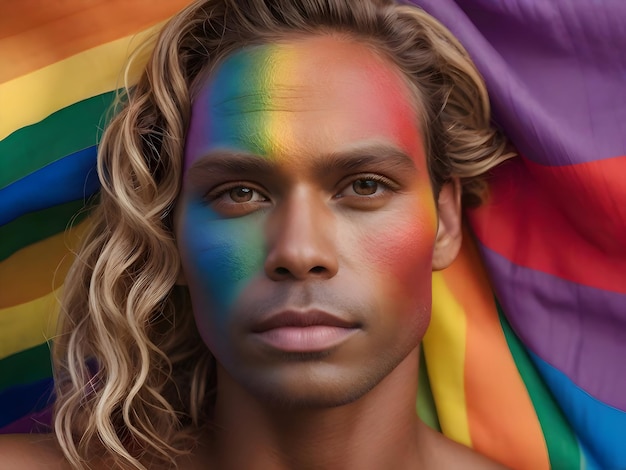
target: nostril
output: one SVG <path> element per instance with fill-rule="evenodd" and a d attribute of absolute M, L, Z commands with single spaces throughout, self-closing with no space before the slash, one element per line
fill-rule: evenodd
<path fill-rule="evenodd" d="M 290 276 L 295 275 L 294 277 L 298 277 L 297 275 L 297 271 L 292 271 L 287 268 L 283 267 L 278 267 L 274 269 L 274 274 L 282 278 Z M 308 274 L 319 275 L 328 272 L 327 268 L 317 265 L 319 266 L 315 266 L 308 270 Z"/>

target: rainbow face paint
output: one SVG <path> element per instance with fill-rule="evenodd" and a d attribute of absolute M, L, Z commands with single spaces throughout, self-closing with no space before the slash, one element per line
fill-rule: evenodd
<path fill-rule="evenodd" d="M 437 227 L 437 217 L 412 96 L 395 66 L 361 43 L 325 36 L 315 36 L 291 42 L 243 49 L 226 59 L 201 88 L 194 102 L 185 151 L 183 191 L 177 207 L 176 228 L 184 274 L 189 286 L 196 322 L 203 339 L 234 383 L 265 397 L 280 399 L 286 396 L 309 403 L 354 391 L 355 385 L 366 391 L 383 378 L 419 344 L 429 319 L 432 259 Z"/>

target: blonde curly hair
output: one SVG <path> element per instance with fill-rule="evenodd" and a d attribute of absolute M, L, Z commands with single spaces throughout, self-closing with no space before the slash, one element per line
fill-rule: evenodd
<path fill-rule="evenodd" d="M 245 46 L 272 43 L 295 35 L 339 32 L 367 42 L 399 67 L 421 106 L 421 125 L 435 191 L 454 176 L 461 179 L 465 194 L 475 199 L 481 195 L 481 182 L 475 178 L 511 156 L 504 137 L 491 126 L 489 100 L 482 80 L 460 43 L 439 23 L 418 8 L 384 0 L 198 0 L 176 15 L 162 30 L 139 82 L 126 92 L 122 108 L 105 131 L 99 148 L 98 167 L 102 189 L 98 206 L 93 210 L 91 228 L 65 282 L 60 331 L 53 348 L 57 398 L 54 425 L 57 440 L 71 466 L 85 469 L 93 459 L 103 459 L 120 468 L 142 469 L 158 465 L 175 467 L 178 457 L 192 451 L 198 433 L 210 423 L 215 389 L 214 360 L 195 329 L 186 288 L 176 285 L 179 268 L 179 256 L 173 233 L 170 212 L 180 191 L 183 151 L 193 95 L 200 82 L 228 55 Z"/>

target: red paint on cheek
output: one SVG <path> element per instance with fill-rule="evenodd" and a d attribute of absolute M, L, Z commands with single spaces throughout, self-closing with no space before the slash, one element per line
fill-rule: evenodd
<path fill-rule="evenodd" d="M 364 240 L 362 245 L 367 257 L 371 277 L 377 281 L 373 285 L 373 290 L 377 292 L 378 308 L 386 314 L 380 321 L 384 324 L 397 324 L 406 332 L 412 331 L 412 338 L 422 338 L 429 323 L 432 304 L 432 259 L 435 236 L 435 230 L 429 217 L 419 218 L 414 216 L 411 220 L 405 220 L 395 224 L 389 224 L 386 229 Z"/>
<path fill-rule="evenodd" d="M 367 72 L 368 94 L 367 108 L 360 116 L 370 116 L 365 120 L 370 121 L 372 134 L 391 136 L 413 159 L 417 170 L 415 182 L 405 189 L 408 193 L 394 196 L 402 199 L 396 201 L 395 213 L 371 230 L 363 242 L 369 256 L 369 263 L 383 281 L 394 286 L 393 290 L 398 296 L 416 298 L 423 296 L 430 303 L 433 251 L 437 228 L 437 216 L 418 119 L 414 103 L 415 98 L 396 66 L 382 59 L 378 58 L 369 64 Z M 375 109 L 377 114 L 367 115 Z"/>
<path fill-rule="evenodd" d="M 371 268 L 377 272 L 380 278 L 393 285 L 397 295 L 412 297 L 420 297 L 421 291 L 419 287 L 423 286 L 426 294 L 430 293 L 433 248 L 436 236 L 436 226 L 430 213 L 422 211 L 422 218 L 413 216 L 413 220 L 403 220 L 396 224 L 390 224 L 384 229 L 363 240 L 363 245 L 368 257 Z"/>

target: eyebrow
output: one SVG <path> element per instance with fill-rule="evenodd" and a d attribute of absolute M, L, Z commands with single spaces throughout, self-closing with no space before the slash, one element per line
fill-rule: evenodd
<path fill-rule="evenodd" d="M 370 143 L 368 144 L 360 145 L 344 150 L 325 155 L 317 162 L 315 170 L 318 175 L 322 176 L 328 172 L 338 169 L 344 172 L 349 173 L 366 171 L 369 168 L 377 169 L 381 167 L 390 172 L 415 172 L 417 168 L 413 159 L 405 152 L 393 145 L 382 143 Z"/>
<path fill-rule="evenodd" d="M 240 178 L 252 175 L 263 177 L 275 174 L 276 170 L 275 165 L 270 161 L 256 154 L 244 152 L 234 152 L 230 150 L 220 150 L 218 149 L 210 152 L 195 161 L 186 171 L 188 182 L 193 186 L 201 188 L 207 177 L 213 178 L 234 177 Z"/>
<path fill-rule="evenodd" d="M 381 168 L 389 172 L 416 172 L 417 168 L 413 159 L 405 152 L 391 144 L 376 143 L 374 144 L 360 145 L 324 155 L 314 163 L 313 168 L 315 176 L 322 178 L 329 173 L 338 170 L 345 173 L 352 173 L 370 171 L 375 171 Z M 252 153 L 221 149 L 217 149 L 196 160 L 189 168 L 187 172 L 189 181 L 192 185 L 201 185 L 207 176 L 216 177 L 248 177 L 252 175 L 262 177 L 275 175 L 277 170 L 277 164 L 271 159 Z"/>

